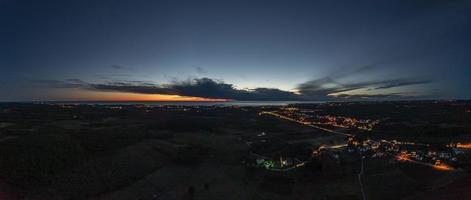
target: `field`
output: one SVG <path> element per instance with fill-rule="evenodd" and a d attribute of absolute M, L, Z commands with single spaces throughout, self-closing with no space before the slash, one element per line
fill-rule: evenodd
<path fill-rule="evenodd" d="M 0 196 L 12 199 L 224 199 L 362 199 L 358 176 L 360 169 L 359 156 L 341 153 L 338 161 L 327 157 L 320 157 L 303 166 L 290 171 L 271 171 L 246 165 L 247 157 L 259 143 L 258 152 L 266 152 L 279 146 L 298 147 L 311 151 L 322 145 L 342 143 L 344 138 L 324 131 L 268 116 L 257 114 L 262 110 L 279 109 L 267 107 L 195 107 L 173 106 L 163 107 L 66 105 L 16 104 L 1 104 L 0 109 Z M 363 185 L 368 199 L 385 199 L 418 198 L 444 190 L 451 190 L 448 185 L 469 173 L 463 171 L 444 172 L 402 163 L 394 163 L 386 159 L 367 160 Z"/>

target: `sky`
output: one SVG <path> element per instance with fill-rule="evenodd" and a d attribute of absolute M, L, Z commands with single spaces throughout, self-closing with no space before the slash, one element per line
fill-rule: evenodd
<path fill-rule="evenodd" d="M 347 0 L 303 1 L 217 0 L 213 1 L 153 0 L 0 0 L 0 101 L 96 100 L 125 101 L 137 100 L 162 101 L 269 100 L 322 101 L 327 100 L 385 100 L 408 99 L 467 99 L 471 97 L 471 1 L 413 0 L 387 0 L 353 1 Z"/>

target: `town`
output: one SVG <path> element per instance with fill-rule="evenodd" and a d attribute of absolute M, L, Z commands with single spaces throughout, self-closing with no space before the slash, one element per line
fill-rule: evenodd
<path fill-rule="evenodd" d="M 354 129 L 361 130 L 367 132 L 372 131 L 375 126 L 380 124 L 380 120 L 376 119 L 357 119 L 353 117 L 349 117 L 326 115 L 315 115 L 320 110 L 300 109 L 293 107 L 283 107 L 276 111 L 261 111 L 259 115 L 267 114 L 282 119 L 295 122 L 312 127 L 327 131 L 334 134 L 340 134 L 345 135 L 345 142 L 331 146 L 322 145 L 313 150 L 312 157 L 319 156 L 323 152 L 331 150 L 334 146 L 337 152 L 332 155 L 338 160 L 339 154 L 352 153 L 357 153 L 359 157 L 374 158 L 386 157 L 401 162 L 410 162 L 432 167 L 439 170 L 452 170 L 458 167 L 461 162 L 459 159 L 467 159 L 461 156 L 470 153 L 471 147 L 471 143 L 461 144 L 463 143 L 437 144 L 429 144 L 406 141 L 379 139 L 370 139 L 367 134 L 357 134 L 360 136 L 356 136 L 346 133 Z M 257 165 L 272 170 L 278 170 L 291 169 L 303 166 L 310 158 L 302 161 L 297 158 L 287 158 L 283 159 L 282 157 L 269 159 L 263 156 L 259 156 L 256 160 Z M 342 132 L 328 129 L 329 127 L 342 128 Z"/>

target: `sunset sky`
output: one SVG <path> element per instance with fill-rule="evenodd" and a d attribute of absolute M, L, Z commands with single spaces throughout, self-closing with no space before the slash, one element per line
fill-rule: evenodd
<path fill-rule="evenodd" d="M 0 101 L 61 100 L 135 100 L 190 101 L 213 100 L 276 100 L 314 101 L 319 100 L 374 100 L 471 98 L 471 1 L 412 0 L 370 1 L 330 0 L 321 1 L 227 0 L 206 1 L 160 0 L 0 0 Z"/>

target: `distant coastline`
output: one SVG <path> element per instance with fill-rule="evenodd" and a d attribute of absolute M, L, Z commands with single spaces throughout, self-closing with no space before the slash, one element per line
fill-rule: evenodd
<path fill-rule="evenodd" d="M 325 103 L 325 101 L 43 101 L 41 102 L 34 102 L 34 103 L 57 104 L 68 104 L 91 105 L 135 105 L 158 106 L 170 105 L 183 106 L 283 106 L 291 104 L 312 104 Z"/>
<path fill-rule="evenodd" d="M 358 103 L 363 102 L 367 103 L 382 102 L 389 102 L 393 103 L 404 102 L 415 102 L 419 101 L 428 102 L 457 102 L 455 103 L 464 102 L 470 102 L 471 99 L 419 99 L 415 100 L 376 100 L 354 101 L 235 101 L 237 100 L 231 101 L 82 101 L 78 100 L 50 101 L 0 101 L 0 104 L 66 104 L 89 105 L 102 105 L 106 106 L 117 105 L 134 105 L 157 106 L 163 106 L 167 105 L 172 106 L 284 106 L 292 104 L 311 104 L 334 103 L 343 103 L 354 102 Z"/>

